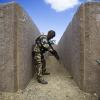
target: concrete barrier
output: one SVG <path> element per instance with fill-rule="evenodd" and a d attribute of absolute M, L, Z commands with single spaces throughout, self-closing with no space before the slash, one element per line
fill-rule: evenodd
<path fill-rule="evenodd" d="M 90 2 L 81 5 L 76 13 L 73 18 L 71 22 L 67 28 L 65 32 L 61 38 L 58 44 L 58 51 L 61 59 L 63 63 L 66 68 L 71 74 L 76 82 L 79 86 L 79 87 L 85 91 L 93 93 L 98 93 L 96 94 L 100 95 L 100 63 L 99 65 L 100 59 L 100 22 L 100 2 Z"/>
<path fill-rule="evenodd" d="M 36 26 L 32 21 L 30 17 L 28 15 L 18 4 L 14 3 L 9 3 L 5 4 L 1 4 L 0 7 L 0 91 L 9 91 L 11 92 L 19 90 L 17 89 L 21 89 L 25 88 L 28 83 L 32 78 L 33 76 L 32 59 L 31 53 L 32 49 L 32 45 L 34 44 L 34 40 L 40 33 Z"/>

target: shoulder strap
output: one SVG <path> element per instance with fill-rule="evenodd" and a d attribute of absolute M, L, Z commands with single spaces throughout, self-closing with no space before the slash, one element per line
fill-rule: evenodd
<path fill-rule="evenodd" d="M 40 41 L 40 39 L 41 35 L 34 41 L 38 44 Z"/>

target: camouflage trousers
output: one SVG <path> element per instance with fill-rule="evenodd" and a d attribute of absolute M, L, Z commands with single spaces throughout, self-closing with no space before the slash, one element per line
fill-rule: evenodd
<path fill-rule="evenodd" d="M 46 70 L 46 62 L 44 58 L 44 55 L 40 53 L 35 52 L 34 55 L 34 66 L 36 70 L 35 72 L 37 77 L 37 78 L 42 77 L 42 72 L 43 74 Z"/>

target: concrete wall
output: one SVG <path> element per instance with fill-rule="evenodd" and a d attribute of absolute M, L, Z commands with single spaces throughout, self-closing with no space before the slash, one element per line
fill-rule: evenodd
<path fill-rule="evenodd" d="M 9 4 L 4 4 L 0 5 L 0 91 L 18 91 L 16 90 L 21 89 L 25 88 L 25 87 L 31 79 L 33 75 L 32 60 L 31 52 L 32 48 L 32 44 L 34 44 L 34 39 L 40 34 L 37 28 L 28 15 L 18 4 L 14 3 L 7 3 Z"/>
<path fill-rule="evenodd" d="M 92 92 L 95 92 L 99 94 L 100 96 L 100 76 L 99 78 L 100 74 L 100 64 L 99 64 L 95 61 L 99 59 L 100 61 L 100 45 L 99 47 L 100 43 L 100 3 L 95 3 L 93 4 L 89 3 L 91 4 L 87 4 L 85 8 L 86 15 L 84 16 L 86 17 L 85 20 L 85 38 L 84 45 L 85 43 L 84 50 L 84 56 L 85 60 L 84 65 L 84 90 Z"/>
<path fill-rule="evenodd" d="M 58 47 L 58 51 L 61 59 L 66 68 L 71 74 L 76 82 L 79 86 L 79 87 L 85 91 L 95 93 L 95 92 L 100 95 L 100 77 L 99 79 L 100 73 L 100 65 L 95 61 L 98 59 L 100 59 L 100 45 L 99 47 L 100 39 L 100 19 L 100 3 L 92 2 L 94 3 L 90 3 L 82 4 L 79 8 L 77 12 L 74 16 L 73 19 L 67 28 L 65 32 L 59 42 Z"/>

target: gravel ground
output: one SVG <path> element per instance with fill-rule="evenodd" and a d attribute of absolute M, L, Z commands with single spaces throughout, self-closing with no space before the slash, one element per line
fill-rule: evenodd
<path fill-rule="evenodd" d="M 47 60 L 47 69 L 51 74 L 47 76 L 42 76 L 49 82 L 47 83 L 49 84 L 45 85 L 38 83 L 37 82 L 35 79 L 32 79 L 31 81 L 26 88 L 27 89 L 21 90 L 17 91 L 19 92 L 13 93 L 4 93 L 6 92 L 2 93 L 1 91 L 0 96 L 0 100 L 97 100 L 97 98 L 96 94 L 92 95 L 88 93 L 86 93 L 80 90 L 76 84 L 73 80 L 69 73 L 66 70 L 61 63 L 58 62 L 54 57 L 50 56 Z"/>

